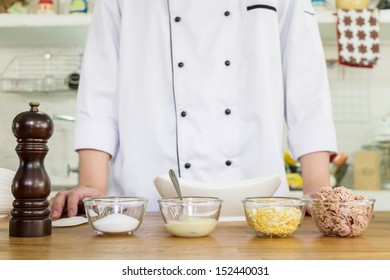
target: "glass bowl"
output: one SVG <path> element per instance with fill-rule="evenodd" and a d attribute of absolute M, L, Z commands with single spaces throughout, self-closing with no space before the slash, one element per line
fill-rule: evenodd
<path fill-rule="evenodd" d="M 157 201 L 167 230 L 174 235 L 180 237 L 201 237 L 209 235 L 216 227 L 219 219 L 222 203 L 221 199 L 214 197 L 183 197 L 183 200 L 176 198 L 163 198 Z"/>
<path fill-rule="evenodd" d="M 83 199 L 86 215 L 90 225 L 97 234 L 102 236 L 117 235 L 132 235 L 141 225 L 146 211 L 148 199 L 141 197 L 97 197 L 95 198 L 87 198 Z"/>
<path fill-rule="evenodd" d="M 311 210 L 312 217 L 318 229 L 326 236 L 345 237 L 349 237 L 358 236 L 366 230 L 373 216 L 373 212 L 375 199 L 371 198 L 347 201 L 324 200 L 320 199 L 308 199 L 307 201 Z"/>
<path fill-rule="evenodd" d="M 249 197 L 241 201 L 243 203 L 246 220 L 251 229 L 260 237 L 289 237 L 299 228 L 305 215 L 306 209 L 305 201 L 298 198 L 286 197 Z"/>

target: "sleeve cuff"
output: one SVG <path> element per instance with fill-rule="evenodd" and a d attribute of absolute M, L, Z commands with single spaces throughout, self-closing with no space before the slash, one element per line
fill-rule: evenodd
<path fill-rule="evenodd" d="M 75 121 L 74 147 L 75 150 L 84 149 L 93 149 L 103 151 L 108 153 L 113 157 L 115 156 L 118 146 L 118 138 L 117 129 L 106 124 L 98 122 L 92 121 Z"/>
<path fill-rule="evenodd" d="M 323 121 L 309 124 L 301 125 L 289 128 L 288 137 L 288 142 L 289 150 L 293 158 L 297 159 L 303 155 L 309 153 L 323 151 L 327 151 L 333 153 L 337 152 L 337 143 L 335 130 L 334 125 L 332 121 Z"/>

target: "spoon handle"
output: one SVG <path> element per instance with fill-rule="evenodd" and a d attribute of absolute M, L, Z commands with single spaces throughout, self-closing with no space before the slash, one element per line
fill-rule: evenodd
<path fill-rule="evenodd" d="M 181 200 L 183 199 L 180 188 L 178 179 L 175 173 L 171 168 L 169 171 L 169 175 L 172 182 L 176 191 L 176 192 Z"/>

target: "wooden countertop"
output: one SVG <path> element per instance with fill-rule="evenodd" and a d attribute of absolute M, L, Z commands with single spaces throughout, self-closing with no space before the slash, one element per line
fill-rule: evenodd
<path fill-rule="evenodd" d="M 217 228 L 208 237 L 198 238 L 183 238 L 175 237 L 166 231 L 159 213 L 147 213 L 141 228 L 133 236 L 113 237 L 105 237 L 97 236 L 87 224 L 75 227 L 63 228 L 53 228 L 52 236 L 27 238 L 9 237 L 8 224 L 8 219 L 0 220 L 0 259 L 17 260 L 102 260 L 119 260 L 136 259 L 140 260 L 163 259 L 176 259 L 187 260 L 204 259 L 227 260 L 264 259 L 285 260 L 289 259 L 304 260 L 314 259 L 319 260 L 361 259 L 366 260 L 376 259 L 390 260 L 390 212 L 377 212 L 369 227 L 361 236 L 349 238 L 324 237 L 316 228 L 310 217 L 306 217 L 301 227 L 292 237 L 279 239 L 258 238 L 247 225 L 245 221 L 239 222 L 219 222 Z"/>

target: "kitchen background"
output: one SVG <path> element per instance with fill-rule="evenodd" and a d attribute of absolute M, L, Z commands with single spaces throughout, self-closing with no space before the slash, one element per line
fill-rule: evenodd
<path fill-rule="evenodd" d="M 83 1 L 59 0 L 53 2 L 54 6 L 50 6 L 52 1 L 33 1 L 33 6 L 24 6 L 26 1 L 22 1 L 6 13 L 7 4 L 18 1 L 0 0 L 0 38 L 0 167 L 16 170 L 19 162 L 15 150 L 16 142 L 11 130 L 12 120 L 18 113 L 28 110 L 30 101 L 39 101 L 41 110 L 53 116 L 58 115 L 74 116 L 75 110 L 76 90 L 66 88 L 63 82 L 70 73 L 77 73 L 94 1 L 89 1 L 89 11 L 83 11 Z M 338 62 L 336 19 L 334 1 L 313 1 L 315 7 L 326 54 L 334 117 L 336 124 L 339 150 L 347 155 L 347 171 L 341 182 L 350 187 L 354 187 L 354 168 L 356 151 L 365 150 L 378 150 L 376 140 L 380 137 L 385 138 L 390 129 L 390 10 L 380 10 L 380 41 L 379 60 L 373 68 L 364 68 L 341 66 Z M 46 168 L 51 178 L 54 189 L 76 185 L 78 173 L 72 172 L 78 165 L 76 153 L 72 150 L 73 122 L 54 118 L 55 132 L 49 142 L 50 150 L 45 161 Z M 28 72 L 35 81 L 33 85 L 24 83 L 20 78 L 27 77 Z M 371 6 L 376 6 L 379 1 L 371 1 Z M 55 82 L 56 76 L 60 77 L 60 84 Z M 39 8 L 41 15 L 33 15 Z M 379 164 L 384 162 L 382 155 Z M 38 79 L 40 84 L 35 84 Z"/>

